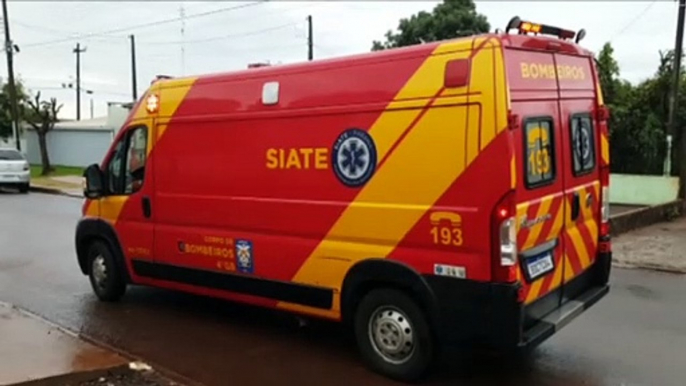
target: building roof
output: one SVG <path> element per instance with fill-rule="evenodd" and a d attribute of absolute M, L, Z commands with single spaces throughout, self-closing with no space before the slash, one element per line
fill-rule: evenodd
<path fill-rule="evenodd" d="M 54 130 L 77 131 L 114 131 L 117 129 L 108 124 L 108 116 L 95 118 L 77 121 L 75 120 L 65 120 L 59 121 L 54 125 Z M 29 123 L 24 123 L 23 125 L 26 130 L 33 130 L 33 127 Z"/>

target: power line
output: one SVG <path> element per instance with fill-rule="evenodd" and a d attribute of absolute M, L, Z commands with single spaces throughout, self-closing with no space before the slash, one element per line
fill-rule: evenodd
<path fill-rule="evenodd" d="M 49 86 L 42 87 L 38 86 L 34 86 L 26 85 L 27 89 L 31 90 L 60 91 L 68 91 L 72 93 L 73 89 L 69 88 Z M 94 94 L 111 95 L 124 96 L 130 99 L 131 95 L 130 93 L 108 91 L 96 89 L 89 89 Z"/>
<path fill-rule="evenodd" d="M 609 42 L 612 42 L 616 37 L 621 35 L 622 34 L 631 26 L 646 14 L 649 9 L 655 4 L 656 4 L 657 0 L 654 0 L 647 6 L 638 14 L 618 32 L 613 35 L 609 40 Z"/>
<path fill-rule="evenodd" d="M 10 21 L 11 24 L 15 24 L 19 26 L 23 27 L 27 29 L 32 29 L 38 31 L 43 31 L 51 34 L 72 35 L 76 32 L 70 31 L 66 31 L 53 29 L 41 26 L 31 24 L 27 23 L 14 19 Z"/>
<path fill-rule="evenodd" d="M 255 35 L 271 31 L 282 29 L 287 27 L 294 26 L 300 24 L 293 22 L 291 23 L 281 25 L 243 33 L 234 34 L 198 39 L 192 40 L 178 41 L 156 42 L 140 42 L 140 44 L 149 45 L 171 45 L 191 43 L 201 43 L 213 41 L 222 40 L 241 37 Z"/>
<path fill-rule="evenodd" d="M 296 44 L 284 45 L 264 47 L 266 46 L 259 47 L 243 48 L 233 48 L 229 51 L 223 52 L 216 52 L 214 56 L 230 55 L 234 55 L 237 53 L 243 53 L 262 52 L 269 51 L 274 52 L 280 50 L 303 47 L 301 43 Z M 175 54 L 171 52 L 167 52 L 159 54 L 152 54 L 146 53 L 140 56 L 147 60 L 154 59 L 167 60 L 173 57 Z M 201 56 L 206 57 L 207 53 L 200 53 L 188 52 L 186 56 L 195 57 Z"/>
<path fill-rule="evenodd" d="M 185 20 L 208 16 L 216 14 L 240 9 L 255 6 L 269 1 L 271 0 L 258 0 L 252 3 L 244 4 L 237 6 L 227 7 L 205 12 L 171 18 L 126 27 L 122 27 L 105 31 L 84 34 L 73 37 L 22 45 L 22 48 L 36 47 L 84 39 L 97 36 L 110 35 L 114 33 L 124 32 L 136 29 L 146 28 L 176 22 L 185 19 Z"/>

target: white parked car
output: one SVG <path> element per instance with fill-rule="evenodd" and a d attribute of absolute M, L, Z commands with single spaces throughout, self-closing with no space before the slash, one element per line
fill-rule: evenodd
<path fill-rule="evenodd" d="M 0 187 L 8 187 L 17 188 L 22 193 L 28 192 L 30 184 L 30 169 L 29 164 L 25 157 L 18 151 L 13 149 L 0 149 Z"/>

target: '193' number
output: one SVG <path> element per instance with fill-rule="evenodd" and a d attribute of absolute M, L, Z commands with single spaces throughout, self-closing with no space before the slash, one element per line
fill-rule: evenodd
<path fill-rule="evenodd" d="M 459 246 L 463 244 L 462 230 L 460 228 L 442 227 L 435 226 L 431 229 L 431 233 L 433 237 L 433 242 L 436 244 L 448 245 Z"/>
<path fill-rule="evenodd" d="M 529 156 L 530 172 L 534 175 L 541 175 L 546 174 L 550 172 L 550 157 L 547 149 L 533 149 Z"/>

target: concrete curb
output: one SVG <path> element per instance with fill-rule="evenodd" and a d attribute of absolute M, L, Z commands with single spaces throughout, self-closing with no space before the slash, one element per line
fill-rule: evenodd
<path fill-rule="evenodd" d="M 102 377 L 117 375 L 130 374 L 135 372 L 129 368 L 129 364 L 122 364 L 124 365 L 113 366 L 113 367 L 81 372 L 77 372 L 53 376 L 51 377 L 12 384 L 12 386 L 60 386 L 68 384 L 76 384 L 88 381 Z"/>
<path fill-rule="evenodd" d="M 114 352 L 134 362 L 139 361 L 144 362 L 153 368 L 155 372 L 165 377 L 187 386 L 206 386 L 206 385 L 195 380 L 189 378 L 163 366 L 161 366 L 154 362 L 149 361 L 145 361 L 139 356 L 125 350 L 113 346 L 83 333 L 77 334 L 79 338 L 89 343 Z"/>
<path fill-rule="evenodd" d="M 659 205 L 636 209 L 616 215 L 610 218 L 611 232 L 612 236 L 616 236 L 643 227 L 668 220 L 676 216 L 680 216 L 683 212 L 684 206 L 681 200 L 677 200 L 671 202 Z"/>
<path fill-rule="evenodd" d="M 31 185 L 29 189 L 32 192 L 47 194 L 59 195 L 64 196 L 76 198 L 83 198 L 83 196 L 65 191 L 57 188 L 52 188 L 40 186 Z"/>

